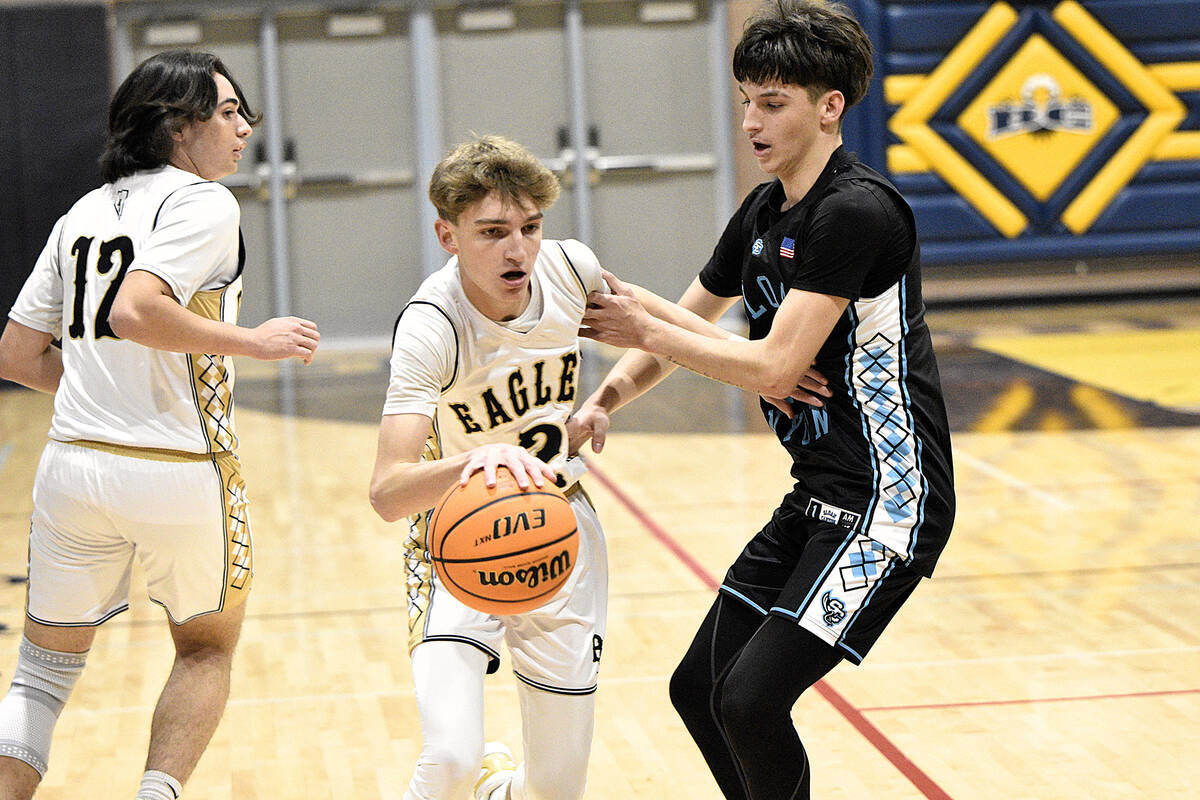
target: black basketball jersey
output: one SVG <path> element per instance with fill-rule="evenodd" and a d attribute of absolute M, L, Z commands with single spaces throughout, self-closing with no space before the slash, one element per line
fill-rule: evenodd
<path fill-rule="evenodd" d="M 793 460 L 792 475 L 796 482 L 777 514 L 803 514 L 864 534 L 894 550 L 924 574 L 930 575 L 952 527 L 954 502 L 950 440 L 941 386 L 921 297 L 919 248 L 911 209 L 896 189 L 883 177 L 839 147 L 810 191 L 794 207 L 780 211 L 785 196 L 778 180 L 757 186 L 747 197 L 727 227 L 699 279 L 717 297 L 743 297 L 752 339 L 764 339 L 788 290 L 797 289 L 850 299 L 849 305 L 818 352 L 815 367 L 828 378 L 833 395 L 821 409 L 792 401 L 793 419 L 762 401 L 765 419 Z"/>

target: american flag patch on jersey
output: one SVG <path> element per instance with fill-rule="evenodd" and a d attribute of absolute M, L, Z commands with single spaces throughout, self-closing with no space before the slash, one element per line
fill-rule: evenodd
<path fill-rule="evenodd" d="M 794 257 L 794 248 L 795 244 L 794 239 L 788 237 L 784 237 L 781 244 L 780 251 L 780 257 L 791 259 Z"/>

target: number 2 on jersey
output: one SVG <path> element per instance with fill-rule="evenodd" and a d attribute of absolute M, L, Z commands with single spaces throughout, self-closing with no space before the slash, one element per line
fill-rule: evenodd
<path fill-rule="evenodd" d="M 564 437 L 561 427 L 549 424 L 538 424 L 519 434 L 518 445 L 530 451 L 533 455 L 547 464 L 561 453 Z M 561 475 L 556 479 L 556 484 L 561 488 L 566 484 Z"/>
<path fill-rule="evenodd" d="M 119 287 L 134 256 L 132 240 L 126 236 L 120 236 L 100 244 L 96 266 L 97 278 L 109 275 L 115 263 L 115 257 L 119 257 L 120 265 L 110 280 L 97 309 L 93 329 L 94 339 L 107 338 L 119 339 L 109 324 L 109 315 Z M 69 336 L 75 340 L 85 336 L 85 297 L 88 279 L 89 256 L 94 237 L 81 236 L 72 244 L 71 253 L 75 259 L 74 290 L 71 322 L 68 327 Z"/>

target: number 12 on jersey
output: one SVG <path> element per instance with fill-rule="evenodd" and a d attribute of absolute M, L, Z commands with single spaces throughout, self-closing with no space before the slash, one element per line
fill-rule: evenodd
<path fill-rule="evenodd" d="M 89 278 L 93 279 L 97 290 L 104 288 L 104 292 L 95 313 L 93 328 L 94 339 L 109 338 L 118 339 L 109 322 L 109 315 L 121 283 L 134 256 L 133 241 L 127 236 L 119 236 L 99 244 L 94 275 L 89 272 L 91 264 L 90 257 L 95 237 L 80 236 L 72 245 L 71 253 L 75 260 L 72 312 L 67 334 L 73 339 L 83 338 L 86 333 L 85 319 L 86 315 L 85 302 Z M 107 277 L 107 288 L 103 287 Z"/>

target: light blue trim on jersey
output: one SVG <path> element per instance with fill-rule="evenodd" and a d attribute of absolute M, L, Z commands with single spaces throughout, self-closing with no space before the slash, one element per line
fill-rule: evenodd
<path fill-rule="evenodd" d="M 922 470 L 921 445 L 911 411 L 911 398 L 908 388 L 908 358 L 905 338 L 909 331 L 906 313 L 906 278 L 902 278 L 866 306 L 865 300 L 851 305 L 852 332 L 848 362 L 849 385 L 859 413 L 870 454 L 874 485 L 863 533 L 912 559 L 915 549 L 917 533 L 924 519 L 924 503 L 928 493 L 928 482 Z M 895 532 L 886 534 L 874 530 L 876 523 Z M 902 541 L 897 537 L 905 530 L 908 534 Z"/>
<path fill-rule="evenodd" d="M 846 368 L 844 379 L 854 406 L 858 413 L 872 469 L 872 495 L 862 518 L 859 522 L 860 532 L 865 534 L 873 517 L 878 498 L 879 474 L 876 451 L 874 447 L 868 422 L 856 392 L 853 375 L 854 355 L 857 351 L 856 338 L 860 322 L 854 303 L 849 303 L 847 310 L 851 325 L 847 339 Z"/>
<path fill-rule="evenodd" d="M 839 641 L 837 645 L 839 647 L 851 654 L 854 658 L 856 664 L 860 663 L 864 660 L 864 656 L 845 644 L 844 642 Z"/>
<path fill-rule="evenodd" d="M 915 522 L 911 530 L 909 542 L 909 562 L 915 553 L 920 529 L 925 519 L 925 504 L 929 494 L 928 480 L 922 467 L 923 440 L 916 434 L 916 424 L 911 413 L 913 405 L 908 389 L 908 363 L 906 345 L 909 326 L 907 315 L 907 299 L 906 286 L 907 276 L 903 276 L 899 285 L 900 293 L 899 297 L 902 338 L 900 343 L 902 370 L 900 385 L 905 402 L 904 406 L 915 444 L 915 454 L 916 470 L 921 486 L 921 495 Z"/>
<path fill-rule="evenodd" d="M 719 587 L 719 591 L 723 592 L 739 600 L 748 605 L 759 613 L 765 616 L 768 612 L 759 605 L 747 597 L 743 594 L 723 584 Z"/>

